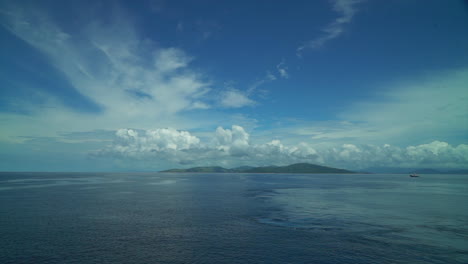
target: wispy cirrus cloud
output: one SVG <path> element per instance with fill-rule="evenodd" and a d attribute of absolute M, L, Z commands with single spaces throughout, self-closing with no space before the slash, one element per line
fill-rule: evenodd
<path fill-rule="evenodd" d="M 256 102 L 249 98 L 248 93 L 242 91 L 237 89 L 230 88 L 220 93 L 219 105 L 222 107 L 229 108 L 238 108 L 247 106 L 251 106 L 255 104 L 255 103 Z"/>
<path fill-rule="evenodd" d="M 264 93 L 268 90 L 259 90 L 260 87 L 267 84 L 277 80 L 281 78 L 286 79 L 290 78 L 289 77 L 288 66 L 287 68 L 286 64 L 284 60 L 275 66 L 276 70 L 272 72 L 270 71 L 266 71 L 265 75 L 261 78 L 257 79 L 248 89 L 246 94 L 250 96 L 251 95 L 255 94 L 256 92 L 260 92 Z"/>
<path fill-rule="evenodd" d="M 283 61 L 277 65 L 276 68 L 280 77 L 285 79 L 289 78 L 288 67 L 287 67 L 285 62 Z"/>
<path fill-rule="evenodd" d="M 346 24 L 350 23 L 357 12 L 357 5 L 364 0 L 333 0 L 333 10 L 340 15 L 332 22 L 322 29 L 323 34 L 319 37 L 308 41 L 296 49 L 296 53 L 299 57 L 304 50 L 310 48 L 314 49 L 322 47 L 325 43 L 338 37 L 344 33 Z"/>
<path fill-rule="evenodd" d="M 179 113 L 196 109 L 206 109 L 219 106 L 216 102 L 217 96 L 213 91 L 211 77 L 192 68 L 191 63 L 195 58 L 187 54 L 184 50 L 174 47 L 164 47 L 148 39 L 135 29 L 130 18 L 123 11 L 117 12 L 104 22 L 98 19 L 83 23 L 76 28 L 64 27 L 49 16 L 45 11 L 38 8 L 21 7 L 11 4 L 3 7 L 0 20 L 2 26 L 17 37 L 45 55 L 47 61 L 70 85 L 78 93 L 103 109 L 100 113 L 85 113 L 68 105 L 51 92 L 41 90 L 40 86 L 29 88 L 39 94 L 44 105 L 38 106 L 25 101 L 19 108 L 30 109 L 28 116 L 11 113 L 2 113 L 0 119 L 9 121 L 10 127 L 2 136 L 15 136 L 22 131 L 34 131 L 40 135 L 52 135 L 66 127 L 71 131 L 87 131 L 95 129 L 115 129 L 125 124 L 130 127 L 146 128 L 155 123 L 170 125 L 176 123 L 190 126 L 190 120 L 181 121 Z M 225 100 L 233 99 L 229 106 L 240 107 L 251 104 L 252 100 L 233 91 L 226 94 Z"/>
<path fill-rule="evenodd" d="M 263 77 L 257 80 L 248 88 L 247 93 L 249 95 L 251 95 L 258 91 L 258 88 L 264 85 L 273 81 L 277 80 L 277 77 L 273 74 L 271 72 L 267 71 Z"/>
<path fill-rule="evenodd" d="M 459 143 L 466 143 L 468 139 L 468 97 L 467 93 L 468 69 L 464 68 L 440 72 L 429 72 L 420 76 L 412 76 L 410 80 L 403 80 L 379 87 L 371 99 L 356 101 L 346 106 L 344 110 L 337 114 L 337 120 L 306 122 L 297 121 L 295 128 L 293 124 L 287 128 L 291 138 L 295 135 L 302 138 L 307 137 L 317 142 L 328 142 L 383 143 L 402 145 L 429 142 L 437 140 Z"/>

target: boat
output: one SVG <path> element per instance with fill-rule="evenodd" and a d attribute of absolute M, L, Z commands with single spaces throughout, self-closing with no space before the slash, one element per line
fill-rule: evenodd
<path fill-rule="evenodd" d="M 415 174 L 411 174 L 408 176 L 413 177 L 419 177 L 419 175 Z"/>

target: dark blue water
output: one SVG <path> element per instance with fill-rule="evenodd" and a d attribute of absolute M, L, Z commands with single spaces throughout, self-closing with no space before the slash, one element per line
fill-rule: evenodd
<path fill-rule="evenodd" d="M 0 263 L 468 263 L 468 175 L 429 175 L 412 179 L 406 175 L 327 175 L 231 174 L 84 173 L 0 173 Z"/>

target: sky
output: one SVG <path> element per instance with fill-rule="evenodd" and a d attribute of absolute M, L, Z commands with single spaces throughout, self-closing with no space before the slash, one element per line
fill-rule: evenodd
<path fill-rule="evenodd" d="M 377 1 L 366 0 L 294 1 L 180 1 L 176 0 L 108 1 L 10 1 L 0 0 L 0 171 L 148 171 L 199 166 L 220 166 L 224 167 L 282 165 L 304 162 L 355 170 L 374 168 L 419 168 L 468 169 L 468 1 L 411 0 Z"/>

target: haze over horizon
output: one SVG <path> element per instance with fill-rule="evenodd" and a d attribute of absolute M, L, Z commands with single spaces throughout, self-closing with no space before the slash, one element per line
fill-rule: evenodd
<path fill-rule="evenodd" d="M 0 1 L 0 171 L 90 171 L 157 170 L 217 165 L 222 167 L 281 165 L 304 162 L 352 170 L 374 167 L 468 169 L 468 3 L 464 1 L 381 1 L 347 0 L 319 1 L 166 1 L 162 0 L 128 1 Z"/>

